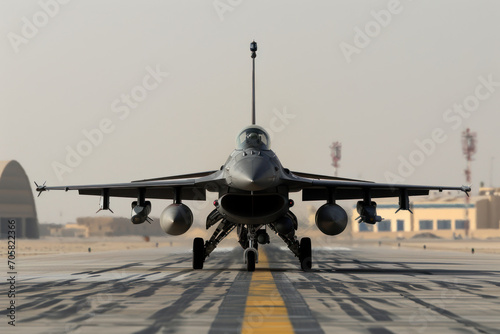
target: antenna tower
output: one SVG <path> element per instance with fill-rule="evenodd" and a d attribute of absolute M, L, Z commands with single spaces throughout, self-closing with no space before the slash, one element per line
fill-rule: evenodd
<path fill-rule="evenodd" d="M 330 147 L 331 151 L 332 165 L 334 168 L 334 176 L 338 176 L 339 161 L 341 160 L 341 151 L 342 145 L 341 143 L 337 141 L 338 142 L 333 142 L 331 146 Z"/>
<path fill-rule="evenodd" d="M 471 183 L 471 162 L 476 151 L 477 136 L 475 132 L 470 132 L 470 128 L 468 128 L 462 132 L 462 147 L 463 153 L 466 159 L 466 167 L 465 171 L 466 181 L 469 186 Z M 470 226 L 469 221 L 469 203 L 470 199 L 468 195 L 466 198 L 465 223 L 465 234 L 468 235 L 469 230 Z"/>

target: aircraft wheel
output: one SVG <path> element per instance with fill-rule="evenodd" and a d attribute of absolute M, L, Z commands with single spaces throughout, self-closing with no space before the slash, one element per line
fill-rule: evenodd
<path fill-rule="evenodd" d="M 255 252 L 251 251 L 248 251 L 247 254 L 246 265 L 247 263 L 247 270 L 248 272 L 252 272 L 255 271 L 256 256 Z"/>
<path fill-rule="evenodd" d="M 204 239 L 199 237 L 194 239 L 193 244 L 193 269 L 203 269 L 204 260 L 205 254 Z"/>
<path fill-rule="evenodd" d="M 300 243 L 299 250 L 299 258 L 301 266 L 302 271 L 307 271 L 311 270 L 312 266 L 312 252 L 311 239 L 307 237 L 303 238 L 302 238 Z"/>

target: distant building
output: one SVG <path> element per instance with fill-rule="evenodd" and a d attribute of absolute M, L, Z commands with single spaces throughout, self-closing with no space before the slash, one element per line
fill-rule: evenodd
<path fill-rule="evenodd" d="M 351 224 L 353 234 L 357 237 L 411 237 L 419 233 L 430 232 L 436 236 L 448 238 L 457 237 L 474 237 L 483 238 L 500 236 L 500 188 L 481 188 L 478 195 L 470 198 L 468 206 L 468 221 L 466 214 L 467 205 L 464 195 L 458 196 L 437 196 L 414 200 L 410 206 L 413 214 L 408 211 L 395 212 L 399 207 L 397 198 L 392 200 L 377 200 L 377 212 L 384 220 L 373 225 L 354 221 Z M 353 209 L 353 218 L 359 217 L 357 210 Z"/>
<path fill-rule="evenodd" d="M 86 226 L 75 224 L 66 224 L 64 229 L 63 230 L 62 236 L 81 237 L 89 237 L 89 228 Z"/>
<path fill-rule="evenodd" d="M 28 178 L 25 172 L 21 166 L 17 161 L 12 160 L 10 161 L 0 161 L 0 238 L 3 239 L 7 238 L 8 224 L 9 220 L 15 220 L 16 224 L 16 238 L 39 238 L 39 227 L 32 189 Z"/>
<path fill-rule="evenodd" d="M 85 226 L 78 225 L 74 223 L 68 223 L 64 225 L 59 224 L 55 224 L 40 224 L 40 237 L 77 237 L 84 238 L 89 237 L 88 228 Z"/>
<path fill-rule="evenodd" d="M 40 237 L 55 236 L 61 236 L 62 234 L 62 230 L 64 229 L 64 225 L 52 223 L 43 223 L 39 225 L 40 235 Z"/>
<path fill-rule="evenodd" d="M 132 224 L 129 218 L 117 217 L 111 217 L 83 217 L 77 218 L 77 224 L 67 224 L 64 229 L 73 229 L 78 228 L 82 229 L 80 233 L 85 233 L 85 236 L 114 236 L 137 235 L 160 236 L 165 236 L 165 234 L 158 223 L 158 219 L 154 219 L 154 222 L 150 224 L 146 222 L 142 224 L 136 225 Z"/>

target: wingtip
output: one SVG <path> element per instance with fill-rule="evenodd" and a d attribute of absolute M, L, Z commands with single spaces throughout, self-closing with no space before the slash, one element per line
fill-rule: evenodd
<path fill-rule="evenodd" d="M 470 190 L 471 192 L 471 185 L 467 186 L 465 186 L 465 185 L 461 187 L 461 191 L 465 192 L 468 197 L 469 195 Z"/>
<path fill-rule="evenodd" d="M 40 196 L 42 192 L 47 191 L 46 186 L 46 181 L 41 185 L 39 185 L 35 182 L 34 182 L 36 186 L 36 191 L 38 192 L 38 196 L 36 197 L 39 197 Z"/>

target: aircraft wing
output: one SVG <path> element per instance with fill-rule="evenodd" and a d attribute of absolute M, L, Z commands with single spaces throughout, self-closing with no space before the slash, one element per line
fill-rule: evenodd
<path fill-rule="evenodd" d="M 313 180 L 311 186 L 303 188 L 303 200 L 307 201 L 316 200 L 327 200 L 332 192 L 335 199 L 362 199 L 367 192 L 371 198 L 392 197 L 398 197 L 405 192 L 408 196 L 419 195 L 428 195 L 430 190 L 437 190 L 441 192 L 444 190 L 457 190 L 467 193 L 471 190 L 470 187 L 463 186 L 459 187 L 437 186 L 411 185 L 399 184 L 369 183 L 331 181 Z"/>
<path fill-rule="evenodd" d="M 161 178 L 141 181 L 134 181 L 127 183 L 104 184 L 86 185 L 60 186 L 52 187 L 43 185 L 41 186 L 37 185 L 36 189 L 39 193 L 52 190 L 62 190 L 67 191 L 72 190 L 76 190 L 82 195 L 93 195 L 107 197 L 114 197 L 137 198 L 139 195 L 143 197 L 157 199 L 170 199 L 191 200 L 206 200 L 206 189 L 209 184 L 215 185 L 222 180 L 221 175 L 221 171 L 206 172 Z M 197 176 L 204 176 L 199 178 L 192 178 Z"/>
<path fill-rule="evenodd" d="M 316 201 L 333 199 L 340 200 L 390 197 L 405 197 L 417 195 L 428 195 L 430 190 L 444 191 L 445 190 L 452 190 L 463 191 L 468 195 L 472 188 L 466 186 L 457 187 L 443 186 L 434 186 L 380 183 L 363 181 L 359 182 L 353 181 L 353 182 L 337 180 L 328 180 L 308 178 L 297 176 L 292 173 L 287 180 L 291 191 L 302 191 L 302 201 Z"/>

